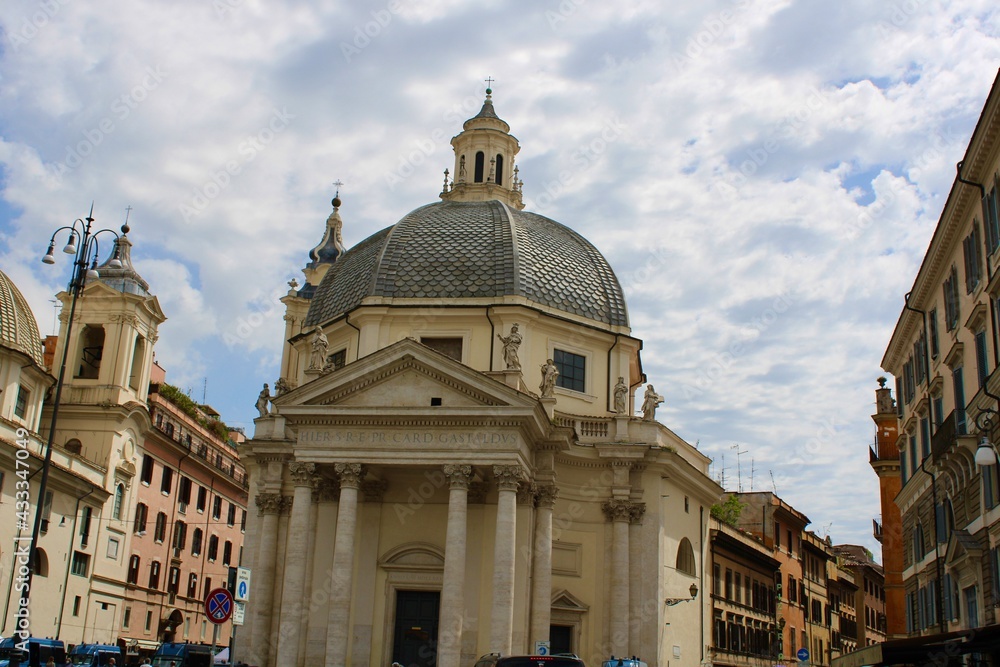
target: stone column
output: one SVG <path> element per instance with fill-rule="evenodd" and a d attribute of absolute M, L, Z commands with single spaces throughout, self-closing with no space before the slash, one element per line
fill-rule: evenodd
<path fill-rule="evenodd" d="M 491 618 L 491 636 L 489 650 L 505 656 L 511 653 L 513 622 L 513 609 L 514 595 L 516 500 L 518 485 L 522 477 L 522 468 L 518 465 L 494 465 L 493 471 L 499 490 L 496 521 L 493 588 L 494 597 Z"/>
<path fill-rule="evenodd" d="M 630 580 L 629 589 L 630 613 L 629 636 L 629 654 L 641 655 L 641 631 L 645 623 L 650 621 L 643 616 L 647 612 L 643 607 L 643 590 L 650 578 L 643 579 L 642 562 L 641 524 L 646 510 L 645 503 L 633 501 L 630 517 L 629 537 L 629 568 Z"/>
<path fill-rule="evenodd" d="M 557 494 L 557 488 L 552 484 L 540 484 L 535 487 L 535 499 L 536 503 L 534 543 L 532 573 L 533 571 L 531 609 L 530 642 L 529 646 L 533 647 L 535 642 L 549 640 L 551 617 L 552 543 L 552 526 L 553 508 Z"/>
<path fill-rule="evenodd" d="M 627 499 L 614 498 L 604 503 L 603 509 L 606 516 L 612 523 L 610 612 L 610 636 L 611 654 L 620 656 L 629 654 L 629 523 L 631 518 L 633 503 Z"/>
<path fill-rule="evenodd" d="M 259 536 L 260 543 L 257 564 L 252 581 L 253 589 L 253 607 L 255 611 L 254 632 L 250 639 L 250 656 L 254 663 L 265 667 L 270 649 L 268 645 L 271 632 L 272 612 L 278 529 L 278 516 L 284 504 L 282 495 L 274 493 L 259 493 L 256 497 L 256 502 L 261 518 Z"/>
<path fill-rule="evenodd" d="M 328 596 L 332 590 L 332 582 L 329 578 L 330 569 L 323 570 L 328 575 L 319 582 L 316 581 L 317 556 L 316 543 L 319 530 L 319 513 L 321 504 L 335 503 L 340 495 L 339 481 L 316 477 L 314 481 L 310 513 L 309 534 L 307 547 L 308 553 L 306 573 L 306 586 L 303 603 L 309 608 L 305 622 L 307 628 L 300 641 L 300 655 L 304 657 L 303 664 L 310 665 L 322 664 L 325 655 L 327 628 L 327 619 L 316 611 L 328 601 Z M 323 530 L 335 531 L 335 520 L 330 519 L 328 523 L 323 525 Z M 326 561 L 320 567 L 326 567 Z"/>
<path fill-rule="evenodd" d="M 444 568 L 439 621 L 437 667 L 459 667 L 461 655 L 464 606 L 467 524 L 467 506 L 468 488 L 472 470 L 470 465 L 448 465 L 443 466 L 444 474 L 449 480 L 449 498 Z"/>
<path fill-rule="evenodd" d="M 340 493 L 332 572 L 332 590 L 328 622 L 325 666 L 330 667 L 346 667 L 348 648 L 354 550 L 358 505 L 358 492 L 361 481 L 365 474 L 365 466 L 355 463 L 337 463 L 334 467 L 340 479 Z"/>
<path fill-rule="evenodd" d="M 282 594 L 277 653 L 277 664 L 292 667 L 298 663 L 300 638 L 303 625 L 303 602 L 306 568 L 306 548 L 308 540 L 312 485 L 316 467 L 314 463 L 304 462 L 291 462 L 289 469 L 295 487 L 288 529 L 287 544 L 284 566 L 284 582 Z"/>

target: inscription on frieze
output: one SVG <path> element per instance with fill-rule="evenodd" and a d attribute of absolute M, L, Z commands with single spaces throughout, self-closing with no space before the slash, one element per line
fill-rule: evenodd
<path fill-rule="evenodd" d="M 304 429 L 299 432 L 298 443 L 308 445 L 365 445 L 376 446 L 393 445 L 491 447 L 512 447 L 518 444 L 518 434 L 481 430 L 461 430 L 442 432 L 415 430 L 384 431 L 380 430 L 360 430 Z"/>

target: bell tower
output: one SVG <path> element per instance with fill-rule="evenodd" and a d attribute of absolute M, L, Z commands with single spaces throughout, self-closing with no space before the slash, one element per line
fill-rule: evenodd
<path fill-rule="evenodd" d="M 122 406 L 134 403 L 145 405 L 158 326 L 166 319 L 155 296 L 149 292 L 149 287 L 132 265 L 130 254 L 132 244 L 127 235 L 129 228 L 125 224 L 107 261 L 96 268 L 99 277 L 88 279 L 77 303 L 72 340 L 66 340 L 67 319 L 72 295 L 64 291 L 57 295 L 62 303 L 60 332 L 54 358 L 61 359 L 64 345 L 69 345 L 63 403 L 110 406 Z"/>
<path fill-rule="evenodd" d="M 880 387 L 876 392 L 877 413 L 871 416 L 876 425 L 875 445 L 870 450 L 870 464 L 879 478 L 882 524 L 876 531 L 876 537 L 882 545 L 882 560 L 884 572 L 884 582 L 887 637 L 891 639 L 906 637 L 906 621 L 905 590 L 903 580 L 904 559 L 902 522 L 899 506 L 893 501 L 902 488 L 901 469 L 897 442 L 899 434 L 898 417 L 895 402 L 891 396 L 891 390 L 885 386 L 887 379 L 881 376 L 878 380 Z"/>
<path fill-rule="evenodd" d="M 518 176 L 518 169 L 514 164 L 514 159 L 520 148 L 517 139 L 509 133 L 510 126 L 496 115 L 493 105 L 491 88 L 487 88 L 485 101 L 479 113 L 464 123 L 462 132 L 451 140 L 455 155 L 454 172 L 452 176 L 446 169 L 441 199 L 449 201 L 482 201 L 497 200 L 518 210 L 524 209 L 521 191 L 523 183 Z"/>

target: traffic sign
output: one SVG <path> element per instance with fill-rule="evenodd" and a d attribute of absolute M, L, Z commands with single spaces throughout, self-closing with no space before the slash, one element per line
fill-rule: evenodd
<path fill-rule="evenodd" d="M 808 662 L 810 655 L 808 649 L 803 647 L 798 650 L 796 656 L 800 662 Z"/>
<path fill-rule="evenodd" d="M 548 656 L 550 652 L 550 641 L 535 641 L 535 654 L 541 656 Z"/>
<path fill-rule="evenodd" d="M 251 571 L 249 568 L 241 567 L 237 567 L 236 584 L 234 595 L 234 600 L 241 602 L 247 602 L 249 599 L 249 590 Z"/>
<path fill-rule="evenodd" d="M 234 606 L 234 602 L 231 593 L 223 588 L 216 588 L 209 593 L 205 602 L 205 609 L 209 621 L 217 625 L 224 623 L 229 620 L 233 612 Z"/>
<path fill-rule="evenodd" d="M 245 622 L 245 612 L 246 604 L 235 600 L 234 604 L 234 608 L 232 616 L 232 621 L 234 626 L 242 626 Z"/>

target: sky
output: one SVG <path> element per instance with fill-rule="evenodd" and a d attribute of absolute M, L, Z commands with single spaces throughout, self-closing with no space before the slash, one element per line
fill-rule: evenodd
<path fill-rule="evenodd" d="M 68 261 L 49 267 L 39 261 L 54 230 L 94 211 L 95 228 L 118 229 L 129 211 L 134 262 L 169 318 L 161 327 L 155 353 L 170 381 L 250 433 L 260 384 L 277 378 L 283 331 L 281 297 L 321 238 L 338 180 L 348 248 L 439 196 L 445 168 L 454 169 L 450 140 L 482 106 L 487 77 L 492 78 L 494 106 L 522 145 L 517 159 L 527 207 L 583 233 L 608 258 L 626 292 L 633 335 L 643 340 L 643 369 L 665 401 L 656 418 L 714 459 L 712 474 L 729 490 L 773 491 L 809 517 L 816 533 L 877 551 L 870 519 L 880 516 L 876 477 L 867 463 L 880 361 L 1000 63 L 1000 8 L 994 0 L 817 2 L 730 0 L 509 2 L 460 0 L 317 1 L 181 0 L 118 3 L 69 0 L 5 0 L 0 9 L 0 266 L 26 294 L 44 336 L 54 332 L 53 296 L 69 281 Z"/>

